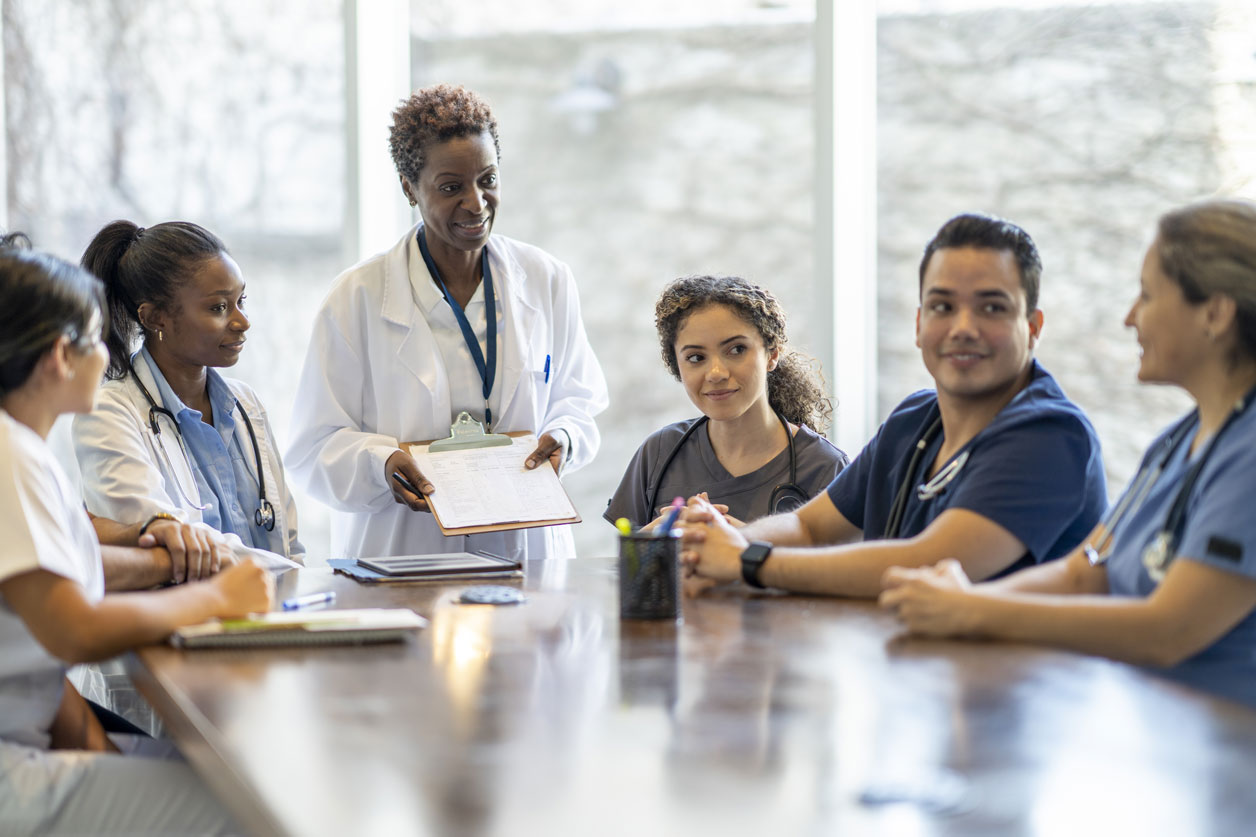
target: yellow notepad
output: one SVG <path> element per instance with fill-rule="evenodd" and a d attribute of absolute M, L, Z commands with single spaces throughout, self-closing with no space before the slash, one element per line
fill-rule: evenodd
<path fill-rule="evenodd" d="M 178 629 L 170 637 L 171 645 L 183 648 L 223 648 L 363 644 L 402 640 L 427 624 L 427 620 L 408 609 L 350 609 L 309 612 L 298 611 L 257 614 L 244 619 L 214 620 Z"/>

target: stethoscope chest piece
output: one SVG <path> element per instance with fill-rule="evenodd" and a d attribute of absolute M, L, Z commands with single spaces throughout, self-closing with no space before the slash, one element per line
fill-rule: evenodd
<path fill-rule="evenodd" d="M 263 497 L 258 507 L 255 511 L 254 519 L 256 525 L 264 528 L 268 531 L 273 531 L 276 521 L 276 517 L 273 506 L 268 500 Z"/>

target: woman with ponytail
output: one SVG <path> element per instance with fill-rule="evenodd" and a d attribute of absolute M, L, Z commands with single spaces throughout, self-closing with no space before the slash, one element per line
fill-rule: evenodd
<path fill-rule="evenodd" d="M 245 345 L 250 324 L 244 311 L 245 287 L 239 268 L 217 236 L 194 223 L 169 221 L 146 229 L 127 221 L 115 221 L 98 232 L 83 255 L 82 265 L 103 281 L 109 314 L 107 379 L 90 414 L 76 417 L 73 432 L 89 512 L 122 525 L 112 540 L 124 544 L 166 527 L 185 539 L 205 538 L 206 527 L 224 535 L 231 546 L 262 550 L 299 561 L 305 552 L 297 537 L 296 511 L 267 415 L 250 386 L 223 376 L 216 369 L 235 365 Z M 174 582 L 210 575 L 218 566 L 190 566 L 174 567 Z"/>
<path fill-rule="evenodd" d="M 656 303 L 656 323 L 664 365 L 682 384 L 702 416 L 663 427 L 646 439 L 633 458 L 604 516 L 610 521 L 626 517 L 635 527 L 647 524 L 678 495 L 687 498 L 701 491 L 736 519 L 747 521 L 772 513 L 796 509 L 827 486 L 848 462 L 846 455 L 815 431 L 826 428 L 832 409 L 812 360 L 786 349 L 786 317 L 777 300 L 766 291 L 739 277 L 691 276 L 672 281 Z"/>

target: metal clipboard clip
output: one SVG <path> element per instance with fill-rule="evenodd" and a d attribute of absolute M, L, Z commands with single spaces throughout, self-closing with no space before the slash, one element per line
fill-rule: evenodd
<path fill-rule="evenodd" d="M 512 440 L 509 436 L 501 434 L 485 434 L 482 423 L 473 419 L 467 411 L 461 411 L 451 426 L 451 433 L 449 437 L 431 442 L 428 449 L 431 453 L 512 445 Z"/>

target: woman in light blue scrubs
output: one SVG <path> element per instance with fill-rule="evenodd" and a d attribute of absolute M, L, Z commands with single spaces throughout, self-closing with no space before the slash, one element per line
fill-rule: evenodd
<path fill-rule="evenodd" d="M 265 409 L 249 385 L 222 376 L 217 369 L 235 365 L 246 345 L 250 323 L 245 311 L 245 284 L 239 268 L 217 236 L 194 223 L 168 222 L 145 229 L 127 221 L 115 221 L 99 231 L 85 252 L 81 263 L 104 282 L 110 317 L 108 382 L 100 389 L 93 413 L 75 418 L 73 434 L 89 512 L 127 526 L 135 539 L 156 522 L 168 518 L 209 527 L 224 534 L 233 546 L 266 551 L 300 562 L 305 551 L 297 536 L 296 510 Z M 188 580 L 207 574 L 215 567 L 187 567 Z"/>
<path fill-rule="evenodd" d="M 1065 559 L 1031 568 L 994 582 L 972 586 L 953 560 L 920 570 L 890 569 L 880 604 L 895 611 L 913 633 L 936 636 L 967 636 L 1047 644 L 1157 668 L 1185 683 L 1256 705 L 1256 519 L 1250 508 L 1256 492 L 1256 238 L 1256 203 L 1240 200 L 1210 200 L 1163 215 L 1143 264 L 1138 295 L 1126 318 L 1142 349 L 1139 380 L 1182 387 L 1195 401 L 1197 407 L 1153 441 L 1133 481 L 1088 539 Z"/>

